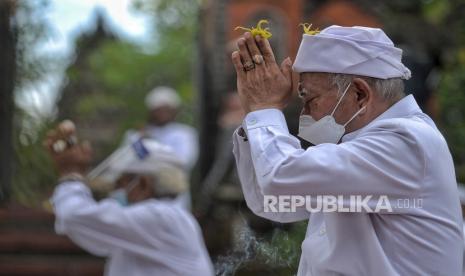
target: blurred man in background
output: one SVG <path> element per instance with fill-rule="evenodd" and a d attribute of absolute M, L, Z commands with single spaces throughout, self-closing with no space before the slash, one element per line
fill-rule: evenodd
<path fill-rule="evenodd" d="M 150 91 L 146 97 L 145 102 L 148 112 L 148 121 L 146 126 L 140 131 L 128 131 L 126 138 L 126 142 L 133 142 L 141 137 L 153 139 L 162 144 L 170 147 L 182 162 L 186 172 L 190 172 L 197 160 L 198 156 L 198 137 L 195 129 L 187 125 L 175 121 L 176 117 L 180 110 L 181 104 L 181 100 L 176 91 L 172 88 L 163 86 L 159 86 Z"/>
<path fill-rule="evenodd" d="M 118 158 L 113 158 L 108 167 L 119 174 L 116 184 L 116 189 L 109 198 L 96 202 L 85 182 L 84 174 L 91 159 L 91 150 L 87 144 L 77 145 L 74 133 L 74 125 L 62 125 L 49 134 L 46 144 L 60 175 L 59 184 L 56 188 L 51 201 L 56 215 L 56 232 L 67 235 L 76 243 L 93 254 L 108 257 L 106 275 L 213 275 L 213 268 L 202 238 L 200 228 L 191 214 L 182 207 L 177 199 L 178 195 L 186 190 L 188 186 L 185 173 L 169 148 L 152 140 L 144 139 L 118 150 Z"/>
<path fill-rule="evenodd" d="M 150 91 L 146 97 L 145 102 L 148 112 L 148 120 L 147 124 L 142 130 L 138 131 L 131 130 L 126 133 L 124 144 L 132 143 L 141 138 L 149 138 L 169 147 L 178 159 L 182 162 L 182 166 L 188 176 L 197 161 L 198 155 L 198 135 L 196 130 L 188 125 L 176 122 L 175 120 L 180 110 L 181 104 L 181 99 L 174 88 L 163 86 L 159 86 Z M 185 208 L 191 209 L 191 194 L 188 188 L 180 198 L 183 203 Z"/>

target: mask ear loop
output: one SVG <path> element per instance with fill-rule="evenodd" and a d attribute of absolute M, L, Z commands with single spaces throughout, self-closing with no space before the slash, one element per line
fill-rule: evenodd
<path fill-rule="evenodd" d="M 345 129 L 345 127 L 358 115 L 359 115 L 359 113 L 363 111 L 366 107 L 365 105 L 364 107 L 363 107 L 356 112 L 348 121 L 349 122 L 347 122 L 343 125 Z"/>
<path fill-rule="evenodd" d="M 331 116 L 333 116 L 339 105 L 342 101 L 342 100 L 347 92 L 351 84 L 350 82 L 349 84 L 344 91 L 341 97 L 337 103 L 331 114 Z"/>

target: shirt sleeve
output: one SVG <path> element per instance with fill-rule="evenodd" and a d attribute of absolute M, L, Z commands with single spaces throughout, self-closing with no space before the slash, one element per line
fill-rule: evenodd
<path fill-rule="evenodd" d="M 310 215 L 305 208 L 299 208 L 294 212 L 273 212 L 270 210 L 265 210 L 265 198 L 257 181 L 257 179 L 251 154 L 250 146 L 247 141 L 237 133 L 238 129 L 233 135 L 233 152 L 235 157 L 240 181 L 247 205 L 251 210 L 254 213 L 259 216 L 276 222 L 287 223 L 299 221 L 308 219 Z"/>
<path fill-rule="evenodd" d="M 398 199 L 418 197 L 425 172 L 424 157 L 414 139 L 405 131 L 395 126 L 385 126 L 373 127 L 352 141 L 339 144 L 322 144 L 303 151 L 297 138 L 290 135 L 282 112 L 276 109 L 267 109 L 249 113 L 243 123 L 250 144 L 251 162 L 256 178 L 257 184 L 262 194 L 279 196 L 284 195 L 316 196 L 320 195 L 345 196 L 373 196 L 369 203 L 373 208 L 380 196 L 386 196 L 396 209 L 395 202 Z M 400 210 L 404 212 L 409 210 Z"/>
<path fill-rule="evenodd" d="M 93 199 L 90 191 L 88 187 L 82 183 L 78 182 L 66 182 L 57 186 L 51 200 L 54 208 L 56 218 L 55 227 L 57 233 L 67 235 L 76 243 L 85 249 L 94 254 L 101 256 L 108 256 L 117 250 L 123 249 L 138 254 L 146 255 L 153 254 L 153 250 L 159 250 L 162 246 L 161 242 L 154 238 L 153 232 L 159 231 L 159 224 L 147 224 L 156 220 L 155 215 L 146 208 L 134 207 L 123 208 L 114 200 L 108 199 L 97 202 Z"/>

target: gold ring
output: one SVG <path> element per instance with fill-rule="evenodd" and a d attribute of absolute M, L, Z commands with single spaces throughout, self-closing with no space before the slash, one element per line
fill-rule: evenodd
<path fill-rule="evenodd" d="M 263 56 L 258 54 L 257 54 L 253 56 L 253 62 L 258 65 L 262 64 L 264 60 Z"/>
<path fill-rule="evenodd" d="M 245 63 L 243 67 L 246 72 L 254 69 L 255 68 L 255 64 L 252 62 L 249 61 Z"/>

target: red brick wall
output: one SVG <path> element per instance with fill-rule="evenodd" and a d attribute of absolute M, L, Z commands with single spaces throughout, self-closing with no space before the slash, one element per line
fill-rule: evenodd
<path fill-rule="evenodd" d="M 364 11 L 359 7 L 353 3 L 349 1 L 341 0 L 335 0 L 333 1 L 329 1 L 325 4 L 320 7 L 308 17 L 307 21 L 312 22 L 313 24 L 321 29 L 330 25 L 353 26 L 381 27 L 381 23 L 373 16 Z"/>
<path fill-rule="evenodd" d="M 281 14 L 287 26 L 287 47 L 288 51 L 287 55 L 294 59 L 300 42 L 300 37 L 302 33 L 301 28 L 297 26 L 302 22 L 302 4 L 303 0 L 290 0 L 284 1 L 274 0 L 260 0 L 252 1 L 239 0 L 231 2 L 228 12 L 229 16 L 229 26 L 227 26 L 228 34 L 228 40 L 231 41 L 236 39 L 242 32 L 234 31 L 235 26 L 246 26 L 248 19 L 258 12 L 268 10 L 278 14 Z M 272 31 L 272 26 L 270 26 Z"/>

